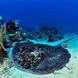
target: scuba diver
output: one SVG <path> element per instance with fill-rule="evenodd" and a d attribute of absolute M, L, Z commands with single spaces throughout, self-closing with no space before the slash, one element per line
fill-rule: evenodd
<path fill-rule="evenodd" d="M 16 36 L 17 38 L 17 33 L 19 29 L 19 24 L 18 20 L 12 19 L 10 19 L 9 22 L 6 23 L 7 26 L 6 27 L 7 32 L 9 36 L 10 41 L 14 42 L 17 41 Z"/>
<path fill-rule="evenodd" d="M 4 22 L 3 18 L 0 16 L 0 22 L 2 23 L 1 30 L 2 28 L 3 27 L 5 31 L 5 35 L 2 37 L 5 37 L 0 40 L 4 40 L 0 42 L 3 42 L 4 46 L 7 48 L 12 45 L 9 44 L 13 44 L 12 43 L 17 41 L 18 42 L 24 40 L 25 40 L 26 36 L 26 33 L 25 35 L 23 31 L 20 27 L 19 29 L 19 21 L 14 19 L 13 18 L 8 21 L 9 22 Z M 3 33 L 3 31 L 0 32 Z"/>
<path fill-rule="evenodd" d="M 15 42 L 17 41 L 18 42 L 22 40 L 25 40 L 26 36 L 26 33 L 25 35 L 23 31 L 19 26 L 19 21 L 14 19 L 10 19 L 10 21 L 6 23 L 7 26 L 6 27 L 7 33 L 8 31 L 10 41 Z"/>
<path fill-rule="evenodd" d="M 15 20 L 11 20 L 8 22 L 4 22 L 3 18 L 0 16 L 0 21 L 2 25 L 0 28 L 0 47 L 4 49 L 4 51 L 6 51 L 5 48 L 6 46 L 6 48 L 10 46 L 11 43 L 10 38 L 14 37 L 16 31 L 16 27 L 14 21 Z"/>

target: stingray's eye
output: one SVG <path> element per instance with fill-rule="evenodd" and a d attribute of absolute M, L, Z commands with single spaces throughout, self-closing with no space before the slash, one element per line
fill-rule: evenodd
<path fill-rule="evenodd" d="M 12 54 L 14 63 L 17 68 L 27 72 L 30 72 L 36 74 L 48 74 L 54 72 L 54 71 L 62 69 L 65 65 L 69 62 L 70 56 L 69 52 L 65 49 L 61 47 L 57 48 L 59 47 L 54 48 L 56 47 L 47 46 L 47 45 L 34 44 L 30 42 L 24 42 L 22 43 L 18 44 L 20 43 L 18 43 L 14 46 Z"/>

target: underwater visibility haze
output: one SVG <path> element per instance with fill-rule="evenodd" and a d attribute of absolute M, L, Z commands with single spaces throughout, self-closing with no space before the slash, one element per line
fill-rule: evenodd
<path fill-rule="evenodd" d="M 13 17 L 19 20 L 21 24 L 21 25 L 25 30 L 27 26 L 28 27 L 34 27 L 36 28 L 41 25 L 48 25 L 53 26 L 53 25 L 57 27 L 61 30 L 67 32 L 77 32 L 78 24 L 78 1 L 76 0 L 6 0 L 8 1 L 4 0 L 0 0 L 0 15 L 4 17 L 5 19 L 6 20 L 11 18 L 12 17 Z"/>
<path fill-rule="evenodd" d="M 0 78 L 66 78 L 77 78 L 78 72 L 78 1 L 76 0 L 0 0 Z"/>

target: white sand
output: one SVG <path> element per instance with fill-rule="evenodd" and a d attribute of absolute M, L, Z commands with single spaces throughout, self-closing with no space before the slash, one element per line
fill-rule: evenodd
<path fill-rule="evenodd" d="M 75 37 L 75 38 L 67 43 L 68 47 L 67 49 L 68 49 L 71 54 L 71 58 L 69 62 L 66 66 L 67 67 L 65 67 L 62 69 L 58 71 L 55 71 L 55 73 L 53 73 L 46 75 L 38 75 L 32 74 L 25 72 L 23 72 L 19 70 L 13 66 L 14 67 L 9 68 L 9 60 L 8 59 L 3 62 L 5 63 L 1 66 L 0 67 L 0 78 L 78 78 L 78 37 Z"/>

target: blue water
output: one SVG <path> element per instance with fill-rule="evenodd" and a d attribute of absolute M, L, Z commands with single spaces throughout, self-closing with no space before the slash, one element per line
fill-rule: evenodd
<path fill-rule="evenodd" d="M 43 25 L 48 25 L 53 26 L 53 25 L 60 29 L 61 31 L 70 32 L 78 32 L 78 0 L 0 0 L 0 15 L 4 17 L 5 21 L 9 20 L 12 16 L 13 17 L 19 20 L 20 21 L 20 25 L 23 29 L 24 27 L 24 31 L 27 27 L 33 27 L 38 28 L 39 26 L 45 24 Z"/>

